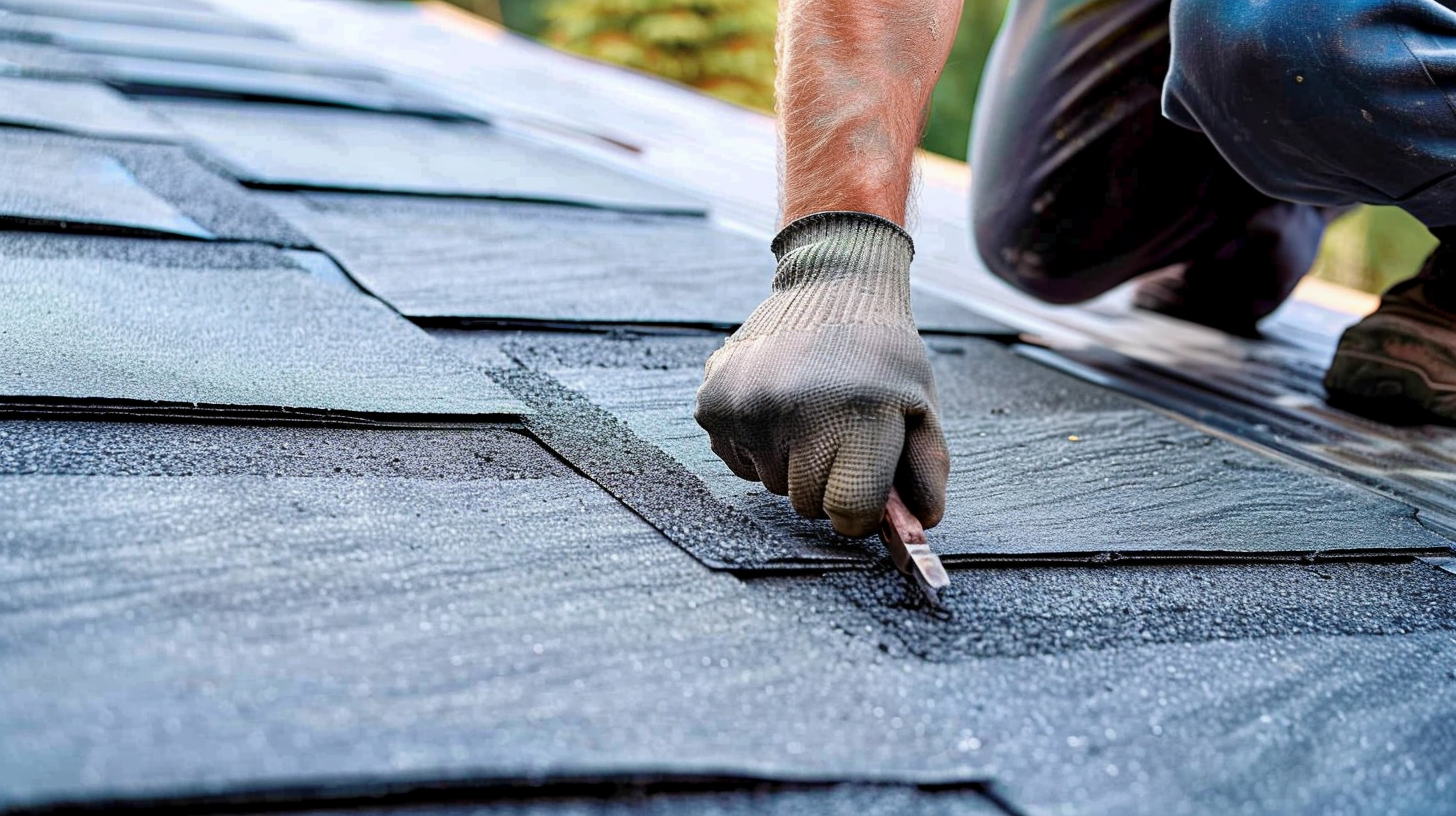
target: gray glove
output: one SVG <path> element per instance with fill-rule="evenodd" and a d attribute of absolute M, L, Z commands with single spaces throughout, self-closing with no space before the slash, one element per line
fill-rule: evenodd
<path fill-rule="evenodd" d="M 741 478 L 762 482 L 768 490 L 787 497 L 802 516 L 831 519 L 837 531 L 850 536 L 865 536 L 877 530 L 892 483 L 926 528 L 941 520 L 949 463 L 929 361 L 911 312 L 909 278 L 913 246 L 908 233 L 885 219 L 859 212 L 825 212 L 803 217 L 786 226 L 772 243 L 778 266 L 771 297 L 759 306 L 740 329 L 707 361 L 704 381 L 697 394 L 696 420 L 708 431 L 714 452 Z"/>

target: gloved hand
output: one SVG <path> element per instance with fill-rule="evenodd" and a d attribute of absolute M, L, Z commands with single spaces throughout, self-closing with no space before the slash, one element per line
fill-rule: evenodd
<path fill-rule="evenodd" d="M 778 266 L 771 297 L 759 306 L 740 329 L 707 361 L 704 381 L 697 394 L 696 420 L 708 431 L 714 452 L 740 477 L 761 482 L 773 493 L 787 495 L 798 514 L 831 519 L 837 531 L 857 538 L 877 531 L 892 483 L 926 528 L 942 519 L 949 463 L 928 356 L 911 313 L 909 275 L 913 246 L 909 235 L 890 221 L 860 212 L 825 212 L 803 217 L 786 226 L 772 243 Z"/>

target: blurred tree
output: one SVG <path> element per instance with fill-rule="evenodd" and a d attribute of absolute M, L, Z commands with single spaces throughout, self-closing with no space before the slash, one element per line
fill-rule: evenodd
<path fill-rule="evenodd" d="M 764 110 L 772 110 L 776 0 L 551 0 L 545 7 L 546 26 L 542 34 L 545 40 L 564 49 L 646 71 L 693 86 L 717 97 Z"/>
<path fill-rule="evenodd" d="M 973 111 L 986 60 L 1006 10 L 1007 0 L 967 0 L 953 47 L 944 72 L 933 93 L 931 109 L 922 143 L 926 150 L 960 160 L 965 160 Z"/>
<path fill-rule="evenodd" d="M 501 0 L 450 0 L 453 4 L 473 13 L 498 22 L 506 22 L 502 10 Z"/>
<path fill-rule="evenodd" d="M 499 3 L 501 14 L 499 21 L 514 30 L 532 37 L 539 37 L 546 26 L 544 14 L 544 0 L 494 0 Z M 481 0 L 448 0 L 450 2 L 467 7 L 471 2 L 481 2 Z"/>
<path fill-rule="evenodd" d="M 1370 292 L 1378 293 L 1417 272 L 1427 256 L 1436 247 L 1437 239 L 1414 217 L 1396 207 L 1360 207 L 1331 224 L 1312 272 L 1315 277 Z"/>

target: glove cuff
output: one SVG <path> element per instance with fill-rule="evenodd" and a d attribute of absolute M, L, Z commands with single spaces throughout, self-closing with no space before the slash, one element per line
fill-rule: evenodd
<path fill-rule="evenodd" d="M 869 324 L 903 327 L 915 331 L 910 302 L 909 271 L 914 246 L 906 231 L 889 221 L 864 212 L 822 212 L 795 220 L 781 231 L 771 245 L 779 261 L 773 284 L 773 295 L 745 323 L 734 339 L 746 339 L 767 334 L 832 325 Z"/>
<path fill-rule="evenodd" d="M 902 240 L 909 257 L 913 258 L 914 250 L 912 238 L 902 227 L 883 217 L 856 211 L 823 211 L 798 218 L 782 228 L 772 241 L 771 248 L 776 260 L 782 261 L 785 255 L 804 246 L 825 240 L 840 239 L 867 249 L 884 244 L 896 245 Z"/>

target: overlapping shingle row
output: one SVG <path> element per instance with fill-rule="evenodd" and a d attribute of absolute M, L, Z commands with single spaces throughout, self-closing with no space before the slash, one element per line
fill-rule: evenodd
<path fill-rule="evenodd" d="M 294 43 L 288 31 L 192 0 L 0 0 L 0 237 L 0 689 L 0 810 L 148 803 L 202 810 L 240 802 L 302 810 L 386 803 L 419 810 L 485 803 L 522 812 L 1285 812 L 1312 809 L 1429 813 L 1456 783 L 1445 757 L 1455 754 L 1452 578 L 1408 557 L 1449 550 L 1404 504 L 1260 456 L 1030 360 L 1012 329 L 926 291 L 916 292 L 956 455 L 950 514 L 932 540 L 957 572 L 946 615 L 921 606 L 871 543 L 841 540 L 725 470 L 690 418 L 701 361 L 766 290 L 773 263 L 759 242 L 728 223 L 734 202 L 656 178 L 628 156 L 603 157 L 541 124 L 571 118 L 555 92 L 491 118 L 376 67 Z M 334 15 L 409 14 L 403 6 L 277 0 L 278 9 L 314 4 Z M 1172 566 L 1088 567 L 1125 558 L 1182 561 Z"/>

